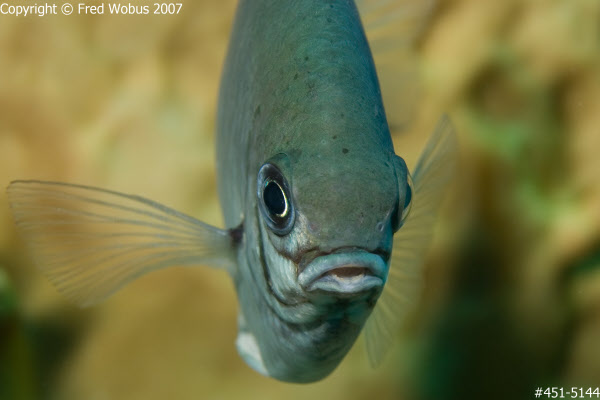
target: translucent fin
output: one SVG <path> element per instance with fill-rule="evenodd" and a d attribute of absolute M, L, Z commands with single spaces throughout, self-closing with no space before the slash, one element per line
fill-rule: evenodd
<path fill-rule="evenodd" d="M 365 339 L 370 362 L 374 366 L 379 365 L 398 333 L 403 319 L 418 299 L 421 292 L 422 278 L 422 266 L 432 235 L 432 230 L 436 217 L 436 212 L 443 198 L 443 193 L 455 169 L 456 151 L 456 137 L 450 121 L 445 115 L 440 121 L 428 143 L 416 167 L 413 178 L 414 184 L 413 205 L 405 223 L 399 231 L 395 234 L 389 273 L 383 292 L 365 326 Z"/>
<path fill-rule="evenodd" d="M 7 188 L 9 200 L 18 229 L 30 247 L 37 265 L 55 286 L 68 297 L 81 306 L 88 306 L 104 299 L 127 283 L 150 271 L 174 265 L 194 265 L 208 263 L 222 265 L 230 260 L 232 241 L 227 231 L 218 229 L 150 200 L 140 197 L 92 187 L 62 183 L 38 181 L 14 181 Z"/>
<path fill-rule="evenodd" d="M 417 72 L 416 57 L 412 54 L 413 46 L 424 30 L 435 6 L 436 0 L 357 0 L 357 5 L 373 55 L 380 84 L 386 115 L 392 132 L 402 131 L 414 113 L 420 90 Z"/>

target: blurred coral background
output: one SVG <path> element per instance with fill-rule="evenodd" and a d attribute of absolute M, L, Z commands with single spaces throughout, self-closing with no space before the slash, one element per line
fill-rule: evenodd
<path fill-rule="evenodd" d="M 233 286 L 224 272 L 205 268 L 173 268 L 144 276 L 99 306 L 81 310 L 66 302 L 35 268 L 14 227 L 4 191 L 0 191 L 0 399 L 300 399 L 309 398 L 346 399 L 532 399 L 536 387 L 599 387 L 600 383 L 600 8 L 599 0 L 441 0 L 415 45 L 423 87 L 409 130 L 395 138 L 397 151 L 412 167 L 441 113 L 450 113 L 460 139 L 460 169 L 440 216 L 435 239 L 425 266 L 426 286 L 421 300 L 382 367 L 371 370 L 360 340 L 337 370 L 323 382 L 307 385 L 284 384 L 258 375 L 245 365 L 234 349 L 237 307 Z M 178 16 L 0 16 L 0 188 L 17 179 L 43 179 L 86 184 L 143 195 L 221 227 L 214 167 L 214 129 L 219 78 L 235 8 L 235 0 L 187 1 Z"/>

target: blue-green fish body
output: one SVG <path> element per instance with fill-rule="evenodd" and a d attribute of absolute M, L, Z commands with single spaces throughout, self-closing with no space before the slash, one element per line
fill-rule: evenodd
<path fill-rule="evenodd" d="M 36 181 L 15 181 L 7 189 L 18 227 L 30 243 L 38 265 L 61 291 L 82 305 L 94 304 L 145 272 L 174 265 L 210 264 L 224 267 L 234 280 L 240 307 L 237 347 L 244 360 L 258 372 L 284 381 L 311 382 L 324 378 L 339 364 L 365 326 L 368 352 L 374 365 L 382 358 L 409 305 L 419 293 L 421 265 L 434 219 L 433 214 L 450 169 L 453 132 L 444 118 L 414 172 L 414 186 L 404 162 L 394 151 L 373 59 L 355 4 L 351 1 L 242 0 L 239 4 L 222 79 L 219 102 L 217 163 L 219 194 L 227 229 L 218 229 L 152 201 L 139 197 L 86 186 Z"/>
<path fill-rule="evenodd" d="M 262 372 L 284 380 L 309 381 L 318 379 L 330 372 L 350 348 L 376 300 L 385 279 L 392 242 L 394 212 L 401 212 L 400 197 L 404 197 L 407 172 L 402 160 L 395 155 L 383 107 L 374 65 L 355 4 L 348 1 L 251 1 L 240 2 L 222 80 L 218 122 L 218 168 L 220 196 L 227 226 L 240 226 L 244 233 L 238 254 L 238 268 L 235 278 L 242 314 L 242 324 L 238 347 L 248 362 Z M 306 258 L 320 258 L 335 251 L 342 267 L 349 262 L 356 265 L 357 273 L 369 263 L 377 264 L 380 282 L 357 293 L 310 291 L 298 279 L 306 267 Z M 266 162 L 276 166 L 287 182 L 289 200 L 296 212 L 294 227 L 283 235 L 269 228 L 257 202 L 258 171 Z"/>

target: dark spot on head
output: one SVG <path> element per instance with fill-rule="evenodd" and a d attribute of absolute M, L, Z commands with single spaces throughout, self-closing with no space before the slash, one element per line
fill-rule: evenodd
<path fill-rule="evenodd" d="M 309 60 L 309 57 L 307 56 L 305 56 L 304 60 L 307 61 Z"/>
<path fill-rule="evenodd" d="M 293 78 L 295 80 L 297 80 L 298 76 L 299 76 L 298 73 L 296 73 Z"/>
<path fill-rule="evenodd" d="M 332 4 L 330 4 L 330 8 L 334 8 L 334 5 Z"/>
<path fill-rule="evenodd" d="M 345 116 L 344 112 L 343 114 L 342 112 L 340 115 L 341 118 L 344 118 Z"/>
<path fill-rule="evenodd" d="M 328 23 L 331 23 L 332 21 L 332 19 L 328 17 L 327 19 L 326 19 Z"/>
<path fill-rule="evenodd" d="M 254 118 L 258 118 L 256 117 L 260 116 L 261 110 L 261 108 L 259 104 L 255 109 L 254 114 Z"/>
<path fill-rule="evenodd" d="M 294 149 L 291 149 L 286 152 L 288 156 L 289 156 L 291 160 L 296 161 L 299 159 L 302 154 L 302 150 L 300 149 L 292 148 Z"/>
<path fill-rule="evenodd" d="M 333 140 L 337 139 L 337 135 L 333 135 L 332 139 L 335 139 Z"/>
<path fill-rule="evenodd" d="M 343 148 L 342 151 L 343 154 L 346 154 L 350 151 L 346 148 Z"/>

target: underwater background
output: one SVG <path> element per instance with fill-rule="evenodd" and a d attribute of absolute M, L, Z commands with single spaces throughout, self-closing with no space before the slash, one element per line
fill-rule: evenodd
<path fill-rule="evenodd" d="M 0 346 L 0 399 L 295 399 L 316 398 L 339 399 L 533 399 L 536 387 L 600 387 L 600 0 L 441 0 L 413 47 L 422 84 L 409 128 L 394 137 L 397 153 L 413 167 L 439 116 L 447 112 L 454 121 L 460 142 L 459 169 L 440 214 L 435 237 L 424 269 L 425 289 L 420 302 L 397 337 L 399 341 L 380 368 L 371 370 L 361 339 L 331 377 L 311 385 L 284 384 L 261 376 L 246 366 L 235 350 L 237 304 L 232 284 L 225 272 L 206 268 L 173 268 L 146 275 L 98 306 L 81 310 L 67 302 L 36 270 L 12 222 L 4 189 L 13 179 L 42 179 L 86 184 L 145 196 L 218 226 L 223 226 L 216 193 L 214 132 L 219 78 L 235 8 L 235 0 L 186 0 L 178 16 L 0 16 Z"/>

